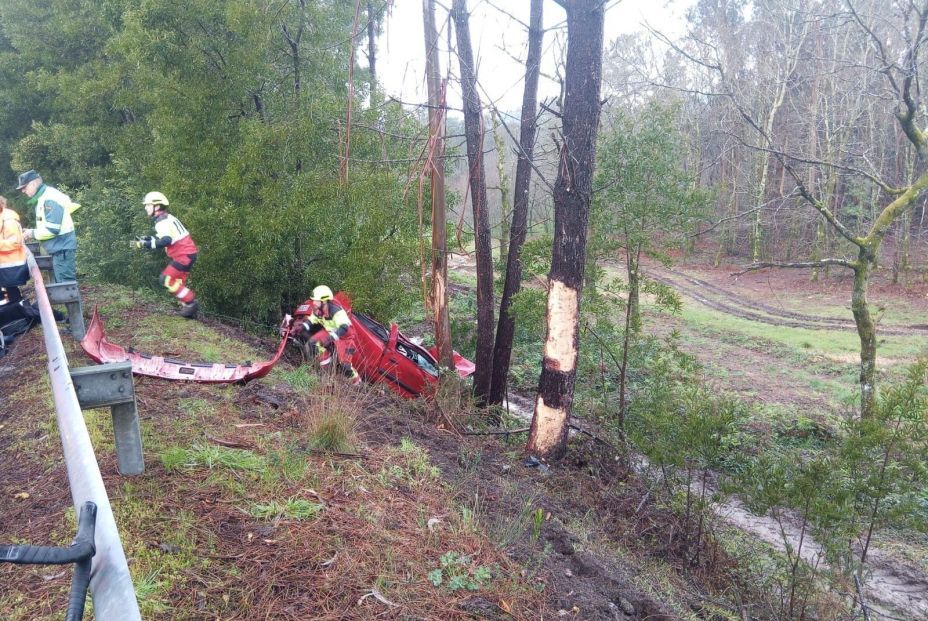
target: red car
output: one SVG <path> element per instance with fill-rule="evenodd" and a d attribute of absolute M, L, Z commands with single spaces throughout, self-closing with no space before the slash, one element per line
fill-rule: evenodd
<path fill-rule="evenodd" d="M 438 382 L 438 363 L 433 352 L 415 343 L 400 333 L 395 323 L 389 329 L 368 316 L 351 310 L 351 301 L 343 291 L 335 294 L 335 300 L 348 314 L 351 321 L 354 338 L 354 352 L 351 356 L 351 362 L 360 375 L 369 383 L 382 383 L 404 397 L 413 398 L 433 392 Z M 308 300 L 296 308 L 293 319 L 286 319 L 282 328 L 289 333 L 289 339 L 295 342 L 305 351 L 301 337 L 293 334 L 291 328 L 299 319 L 312 313 L 312 301 Z M 463 378 L 474 373 L 474 364 L 455 351 L 453 357 L 456 372 Z"/>

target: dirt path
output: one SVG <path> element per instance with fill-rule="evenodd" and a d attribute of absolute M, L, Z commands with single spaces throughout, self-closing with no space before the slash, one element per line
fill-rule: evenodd
<path fill-rule="evenodd" d="M 673 269 L 665 268 L 658 265 L 648 265 L 646 273 L 647 277 L 672 287 L 687 296 L 716 311 L 748 320 L 777 326 L 799 328 L 813 330 L 839 330 L 856 331 L 856 327 L 852 318 L 846 319 L 805 314 L 775 307 L 740 295 L 711 283 Z M 877 328 L 880 335 L 918 336 L 928 336 L 928 324 L 914 324 L 912 325 L 892 326 L 882 325 Z"/>
<path fill-rule="evenodd" d="M 865 600 L 871 610 L 889 618 L 928 620 L 928 576 L 924 569 L 872 546 L 865 566 L 862 581 Z M 822 567 L 826 564 L 823 549 L 808 533 L 803 531 L 797 520 L 788 513 L 777 517 L 770 515 L 757 515 L 749 511 L 736 496 L 730 496 L 716 505 L 716 513 L 723 520 L 783 553 L 789 548 L 792 554 L 798 550 L 801 558 L 811 566 Z M 533 405 L 530 399 L 517 395 L 510 395 L 508 405 L 510 413 L 527 422 L 531 422 Z M 646 458 L 639 456 L 640 462 L 636 468 L 644 477 L 649 477 Z M 711 489 L 710 496 L 718 492 L 711 483 L 707 483 L 707 489 Z M 701 490 L 694 488 L 694 494 L 699 495 Z"/>
<path fill-rule="evenodd" d="M 925 571 L 904 560 L 873 547 L 868 555 L 868 561 L 865 566 L 862 583 L 865 600 L 870 609 L 890 618 L 900 615 L 905 619 L 928 619 L 928 576 Z M 822 567 L 826 565 L 823 548 L 790 517 L 759 516 L 752 513 L 736 498 L 730 498 L 718 507 L 718 513 L 724 520 L 784 553 L 789 545 L 792 554 L 798 550 L 801 558 L 812 567 Z"/>

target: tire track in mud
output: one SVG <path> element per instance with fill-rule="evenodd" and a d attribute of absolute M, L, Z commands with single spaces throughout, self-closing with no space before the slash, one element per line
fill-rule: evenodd
<path fill-rule="evenodd" d="M 719 286 L 682 273 L 669 270 L 664 274 L 659 274 L 650 268 L 647 277 L 678 290 L 688 297 L 713 310 L 748 320 L 778 326 L 817 330 L 856 331 L 854 320 L 804 314 L 775 307 L 737 295 Z M 928 325 L 882 326 L 877 324 L 877 332 L 882 335 L 907 336 L 928 336 Z"/>

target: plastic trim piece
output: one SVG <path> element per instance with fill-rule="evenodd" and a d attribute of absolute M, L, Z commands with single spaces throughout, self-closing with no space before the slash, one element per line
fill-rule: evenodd
<path fill-rule="evenodd" d="M 134 374 L 173 380 L 190 381 L 202 383 L 228 383 L 245 382 L 266 376 L 280 359 L 286 344 L 288 335 L 284 335 L 273 358 L 255 363 L 249 362 L 241 364 L 189 362 L 138 352 L 131 348 L 126 349 L 107 340 L 103 322 L 95 308 L 85 336 L 81 341 L 81 346 L 88 355 L 98 363 L 130 362 Z"/>

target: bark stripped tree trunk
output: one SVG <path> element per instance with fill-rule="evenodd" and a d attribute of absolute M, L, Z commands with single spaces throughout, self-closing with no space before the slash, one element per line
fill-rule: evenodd
<path fill-rule="evenodd" d="M 489 404 L 501 404 L 506 395 L 515 325 L 514 319 L 510 314 L 512 300 L 521 287 L 522 272 L 521 255 L 527 232 L 530 183 L 532 171 L 532 161 L 535 143 L 537 96 L 543 35 L 543 0 L 531 0 L 529 40 L 520 127 L 519 149 L 514 189 L 512 217 L 504 287 L 501 299 L 494 351 L 492 380 L 489 400 Z"/>
<path fill-rule="evenodd" d="M 579 313 L 584 270 L 596 142 L 601 107 L 600 96 L 602 71 L 604 4 L 601 0 L 560 0 L 567 13 L 568 46 L 565 70 L 565 95 L 563 113 L 563 143 L 560 150 L 559 172 L 554 187 L 555 223 L 554 249 L 548 287 L 547 329 L 542 372 L 526 452 L 544 459 L 556 459 L 565 455 L 579 350 Z"/>
<path fill-rule="evenodd" d="M 429 132 L 433 147 L 429 158 L 432 208 L 431 287 L 430 305 L 433 315 L 435 338 L 439 363 L 446 368 L 453 368 L 447 285 L 447 251 L 446 208 L 444 185 L 444 106 L 438 56 L 438 37 L 435 25 L 435 13 L 434 0 L 423 0 L 423 10 L 426 56 L 426 71 L 429 105 Z"/>
<path fill-rule="evenodd" d="M 476 289 L 477 301 L 477 331 L 473 393 L 478 406 L 485 406 L 488 402 L 492 377 L 494 326 L 494 313 L 493 268 L 484 161 L 483 154 L 484 130 L 481 101 L 476 87 L 476 77 L 469 28 L 469 17 L 466 0 L 453 0 L 452 11 L 457 38 L 464 111 L 465 127 L 475 242 L 477 281 Z"/>

